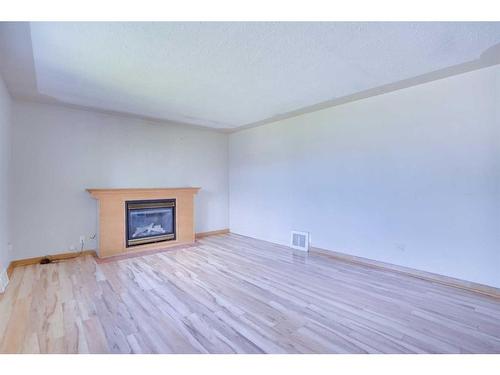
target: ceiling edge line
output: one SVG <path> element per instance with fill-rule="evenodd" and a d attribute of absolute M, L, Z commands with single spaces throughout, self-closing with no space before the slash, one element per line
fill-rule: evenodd
<path fill-rule="evenodd" d="M 500 56 L 493 59 L 478 59 L 434 71 L 417 76 L 365 90 L 352 94 L 322 102 L 274 116 L 262 120 L 232 128 L 225 129 L 230 134 L 270 124 L 279 121 L 285 120 L 307 114 L 326 109 L 382 95 L 404 89 L 413 87 L 451 77 L 479 70 L 500 64 Z"/>
<path fill-rule="evenodd" d="M 170 120 L 132 113 L 120 111 L 103 109 L 95 107 L 63 102 L 54 99 L 50 99 L 38 96 L 27 95 L 11 92 L 11 98 L 15 101 L 21 101 L 39 104 L 56 106 L 76 110 L 84 111 L 92 113 L 96 113 L 115 117 L 119 117 L 131 120 L 138 120 L 147 122 L 153 124 L 166 126 L 164 125 L 183 127 L 194 129 L 214 132 L 227 134 L 231 128 L 217 128 L 201 125 Z"/>

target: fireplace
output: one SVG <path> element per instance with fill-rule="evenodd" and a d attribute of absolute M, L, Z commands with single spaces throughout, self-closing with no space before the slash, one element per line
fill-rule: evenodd
<path fill-rule="evenodd" d="M 126 245 L 127 247 L 172 240 L 176 240 L 176 225 L 175 221 L 176 199 L 165 199 L 163 200 L 154 200 L 126 201 Z"/>

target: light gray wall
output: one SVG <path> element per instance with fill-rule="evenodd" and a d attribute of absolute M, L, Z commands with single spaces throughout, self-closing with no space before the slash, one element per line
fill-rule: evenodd
<path fill-rule="evenodd" d="M 115 187 L 168 187 L 197 186 L 202 188 L 195 200 L 196 231 L 201 232 L 228 228 L 228 136 L 218 132 L 165 124 L 159 124 L 123 117 L 57 106 L 20 101 L 13 101 L 13 154 L 12 158 L 13 178 L 13 258 L 18 259 L 69 251 L 72 246 L 79 246 L 79 235 L 89 236 L 97 231 L 97 204 L 84 189 L 88 188 Z M 95 241 L 90 241 L 85 248 L 95 248 Z"/>
<path fill-rule="evenodd" d="M 231 134 L 229 142 L 230 174 L 230 227 L 233 232 L 287 245 L 291 229 L 309 231 L 314 246 L 500 287 L 500 157 L 499 88 L 500 66 L 488 68 L 343 105 Z"/>
<path fill-rule="evenodd" d="M 9 189 L 11 142 L 11 100 L 1 76 L 0 77 L 0 279 L 7 268 L 10 261 L 9 249 L 10 233 L 9 206 Z M 1 281 L 0 288 L 1 290 Z"/>

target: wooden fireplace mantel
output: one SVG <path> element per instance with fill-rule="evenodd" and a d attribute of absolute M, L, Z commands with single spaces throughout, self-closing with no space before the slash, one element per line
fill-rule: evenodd
<path fill-rule="evenodd" d="M 194 243 L 195 239 L 194 222 L 194 195 L 201 189 L 197 187 L 182 187 L 178 188 L 120 188 L 108 189 L 104 188 L 92 189 L 87 189 L 91 196 L 97 199 L 99 204 L 99 242 L 97 254 L 100 258 L 139 252 L 141 251 L 161 249 L 177 245 Z M 154 243 L 130 247 L 126 247 L 126 222 L 125 218 L 126 212 L 125 205 L 127 201 L 136 200 L 153 200 L 156 199 L 176 199 L 176 240 Z"/>
<path fill-rule="evenodd" d="M 201 189 L 198 187 L 181 187 L 179 188 L 92 188 L 86 189 L 91 195 L 97 198 L 99 195 L 106 194 L 120 194 L 127 193 L 140 194 L 144 193 L 148 194 L 153 193 L 163 193 L 185 191 L 191 192 L 195 194 Z"/>

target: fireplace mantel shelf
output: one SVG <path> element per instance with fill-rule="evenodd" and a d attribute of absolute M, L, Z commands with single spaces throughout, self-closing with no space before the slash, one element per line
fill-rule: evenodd
<path fill-rule="evenodd" d="M 121 255 L 125 253 L 160 249 L 177 245 L 194 243 L 195 239 L 194 226 L 194 195 L 201 189 L 198 187 L 181 187 L 177 188 L 92 188 L 86 189 L 99 203 L 99 240 L 98 253 L 99 257 L 107 257 Z M 175 228 L 176 238 L 167 242 L 150 243 L 127 248 L 126 239 L 126 205 L 128 201 L 143 200 L 163 200 L 170 199 L 175 200 Z"/>
<path fill-rule="evenodd" d="M 201 189 L 198 187 L 187 187 L 169 188 L 163 187 L 161 188 L 89 188 L 85 190 L 95 197 L 100 194 L 122 194 L 127 192 L 136 194 L 145 193 L 165 192 L 184 191 L 191 191 L 194 195 Z"/>

